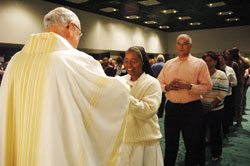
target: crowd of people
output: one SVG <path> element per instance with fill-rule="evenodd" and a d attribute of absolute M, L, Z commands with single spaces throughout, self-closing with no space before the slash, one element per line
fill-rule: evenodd
<path fill-rule="evenodd" d="M 222 140 L 221 133 L 226 139 L 230 132 L 230 127 L 235 121 L 237 126 L 241 126 L 246 100 L 246 92 L 249 85 L 249 72 L 250 62 L 241 55 L 238 48 L 229 49 L 220 54 L 210 51 L 206 52 L 201 59 L 191 55 L 192 43 L 192 38 L 186 34 L 179 35 L 176 40 L 176 48 L 178 56 L 165 62 L 164 55 L 157 56 L 157 63 L 152 64 L 148 58 L 144 48 L 140 46 L 131 46 L 125 53 L 124 59 L 120 56 L 115 60 L 106 57 L 98 62 L 87 54 L 76 49 L 82 35 L 80 21 L 76 15 L 68 9 L 59 6 L 44 16 L 44 24 L 46 32 L 31 35 L 21 51 L 13 56 L 4 74 L 0 92 L 0 165 L 44 165 L 48 166 L 61 165 L 112 166 L 175 166 L 181 132 L 186 149 L 185 160 L 185 166 L 205 166 L 205 152 L 206 140 L 211 142 L 211 161 L 218 161 L 222 153 Z M 163 160 L 160 144 L 161 134 L 158 119 L 163 117 L 165 111 L 164 129 L 165 141 L 165 155 Z"/>
<path fill-rule="evenodd" d="M 230 132 L 230 126 L 234 125 L 240 127 L 246 104 L 246 91 L 249 86 L 250 64 L 249 60 L 241 55 L 239 49 L 235 47 L 231 49 L 227 50 L 220 54 L 213 51 L 205 52 L 202 57 L 202 61 L 195 58 L 190 54 L 192 43 L 191 37 L 187 35 L 180 35 L 177 39 L 177 46 L 178 57 L 166 62 L 163 55 L 158 55 L 155 62 L 148 60 L 151 67 L 153 77 L 158 78 L 163 88 L 161 103 L 157 113 L 158 118 L 163 118 L 164 109 L 166 109 L 164 126 L 166 147 L 165 148 L 165 165 L 175 165 L 178 148 L 180 133 L 181 130 L 183 136 L 187 152 L 185 160 L 186 165 L 205 165 L 205 145 L 211 144 L 211 161 L 218 161 L 222 153 L 222 142 L 223 138 L 228 139 Z M 104 58 L 102 62 L 103 68 L 106 74 L 110 76 L 118 76 L 114 74 L 109 74 L 110 68 L 114 70 L 115 63 L 110 59 Z M 209 88 L 210 80 L 212 86 Z M 121 57 L 116 60 L 120 61 Z M 197 110 L 195 113 L 195 107 Z"/>

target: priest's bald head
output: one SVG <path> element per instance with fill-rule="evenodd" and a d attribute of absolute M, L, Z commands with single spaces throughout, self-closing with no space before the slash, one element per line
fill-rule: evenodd
<path fill-rule="evenodd" d="M 46 32 L 53 32 L 63 37 L 75 48 L 77 48 L 80 38 L 82 35 L 81 29 L 81 25 L 77 15 L 70 10 L 63 7 L 59 7 L 54 9 L 44 16 L 44 24 Z"/>

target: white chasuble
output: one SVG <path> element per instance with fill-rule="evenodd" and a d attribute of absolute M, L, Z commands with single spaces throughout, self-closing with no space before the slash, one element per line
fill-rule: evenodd
<path fill-rule="evenodd" d="M 119 150 L 123 137 L 123 133 L 125 126 L 126 113 L 129 97 L 129 88 L 121 79 L 106 76 L 100 64 L 90 56 L 73 48 L 65 39 L 54 33 L 39 33 L 31 36 L 21 51 L 15 54 L 12 58 L 5 72 L 0 91 L 0 166 L 91 166 L 111 166 L 116 165 Z"/>

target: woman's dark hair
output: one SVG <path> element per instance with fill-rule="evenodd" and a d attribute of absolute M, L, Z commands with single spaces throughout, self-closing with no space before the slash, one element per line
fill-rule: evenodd
<path fill-rule="evenodd" d="M 209 52 L 205 52 L 202 58 L 204 61 L 207 56 L 208 56 L 212 58 L 213 60 L 217 61 L 215 68 L 218 69 L 220 69 L 220 64 L 218 56 L 214 51 L 207 51 Z"/>
<path fill-rule="evenodd" d="M 221 56 L 225 59 L 223 60 L 227 60 L 227 58 L 226 54 L 222 53 L 223 54 L 219 54 L 218 57 Z"/>
<path fill-rule="evenodd" d="M 116 60 L 117 64 L 123 64 L 123 59 L 120 55 Z"/>
<path fill-rule="evenodd" d="M 229 50 L 229 52 L 232 58 L 232 60 L 238 60 L 239 58 L 239 49 L 237 47 L 233 47 L 233 48 Z"/>
<path fill-rule="evenodd" d="M 135 46 L 131 47 L 125 52 L 132 51 L 136 53 L 140 56 L 141 56 L 143 63 L 143 65 L 142 70 L 146 73 L 152 76 L 153 76 L 153 71 L 152 73 L 151 67 L 149 63 L 149 60 L 144 48 L 140 46 Z"/>

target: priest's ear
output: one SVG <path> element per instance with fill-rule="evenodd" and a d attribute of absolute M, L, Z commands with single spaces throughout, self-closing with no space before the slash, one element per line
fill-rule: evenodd
<path fill-rule="evenodd" d="M 66 32 L 68 37 L 73 35 L 74 33 L 74 23 L 73 22 L 69 22 L 67 26 L 66 27 Z"/>

